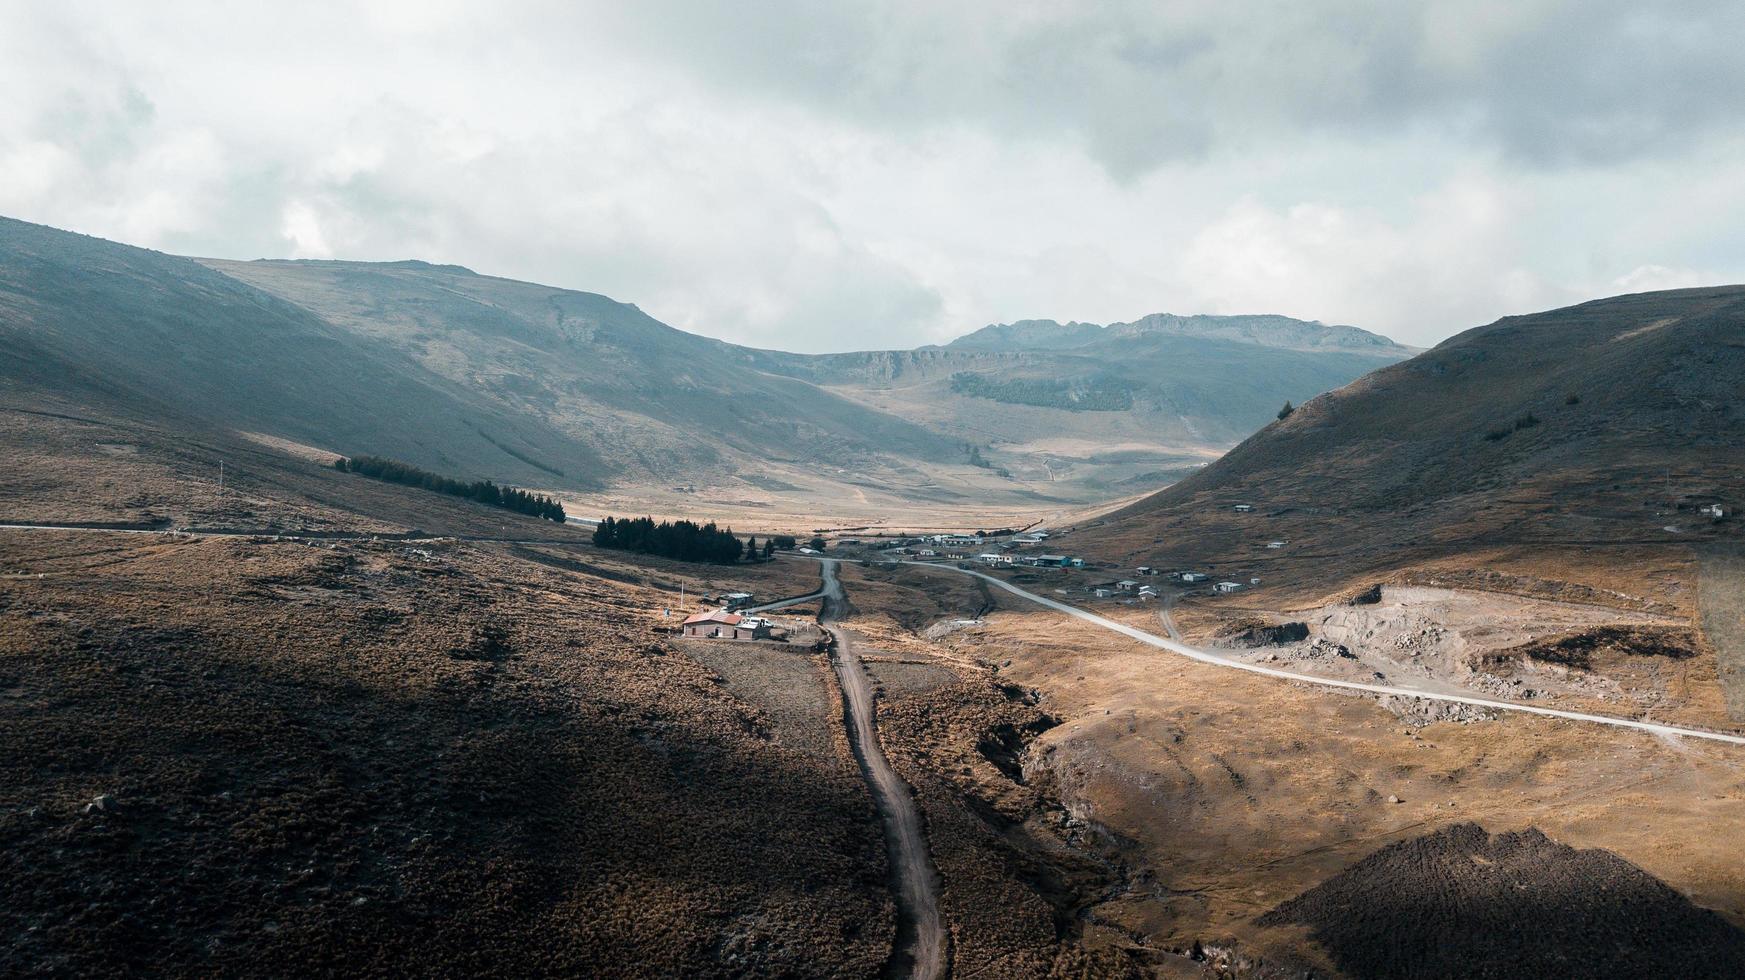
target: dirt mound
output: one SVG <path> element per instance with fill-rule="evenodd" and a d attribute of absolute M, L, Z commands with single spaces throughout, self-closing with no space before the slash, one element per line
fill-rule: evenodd
<path fill-rule="evenodd" d="M 1345 604 L 1353 606 L 1379 604 L 1382 598 L 1383 586 L 1378 582 L 1356 592 L 1343 600 Z"/>
<path fill-rule="evenodd" d="M 1475 823 L 1464 823 L 1385 848 L 1258 919 L 1260 926 L 1305 925 L 1342 971 L 1356 977 L 1414 978 L 1563 976 L 1600 977 L 1745 976 L 1745 933 L 1615 854 L 1601 849 L 1578 850 L 1552 841 L 1536 829 L 1492 835 Z"/>
<path fill-rule="evenodd" d="M 1595 628 L 1571 631 L 1491 653 L 1485 657 L 1485 663 L 1498 664 L 1528 659 L 1582 669 L 1590 669 L 1595 652 L 1612 652 L 1628 656 L 1661 657 L 1678 660 L 1696 656 L 1698 640 L 1694 630 L 1678 627 L 1604 626 Z"/>
<path fill-rule="evenodd" d="M 1221 641 L 1232 645 L 1249 646 L 1261 646 L 1280 645 L 1299 642 L 1308 638 L 1309 632 L 1308 626 L 1302 622 L 1271 623 L 1260 618 L 1244 618 L 1224 624 L 1218 628 L 1215 635 Z"/>

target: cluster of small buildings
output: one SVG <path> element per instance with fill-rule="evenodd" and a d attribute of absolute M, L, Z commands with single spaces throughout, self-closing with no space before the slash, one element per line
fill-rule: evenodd
<path fill-rule="evenodd" d="M 1158 592 L 1155 586 L 1147 584 L 1143 585 L 1136 580 L 1126 579 L 1116 582 L 1099 585 L 1092 588 L 1093 595 L 1099 598 L 1108 598 L 1118 595 L 1131 596 L 1141 599 L 1153 599 L 1158 597 Z"/>

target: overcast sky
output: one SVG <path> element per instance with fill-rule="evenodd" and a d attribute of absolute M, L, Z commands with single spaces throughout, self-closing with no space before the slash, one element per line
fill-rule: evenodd
<path fill-rule="evenodd" d="M 0 213 L 167 251 L 228 257 L 420 258 L 614 296 L 684 329 L 755 345 L 806 351 L 913 346 L 1019 318 L 1129 320 L 1151 312 L 1271 312 L 1362 326 L 1420 346 L 1495 318 L 1613 293 L 1745 279 L 1745 3 L 1504 0 L 1234 3 L 815 2 L 395 3 L 0 3 Z"/>

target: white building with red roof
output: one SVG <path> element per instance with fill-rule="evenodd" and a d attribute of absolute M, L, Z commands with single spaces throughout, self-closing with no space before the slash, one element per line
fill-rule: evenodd
<path fill-rule="evenodd" d="M 696 614 L 686 619 L 682 625 L 683 635 L 687 637 L 741 640 L 753 640 L 769 638 L 770 627 L 767 621 L 753 617 L 746 617 L 720 609 Z"/>

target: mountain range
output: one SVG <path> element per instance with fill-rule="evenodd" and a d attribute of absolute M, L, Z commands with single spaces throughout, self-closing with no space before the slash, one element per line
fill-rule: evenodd
<path fill-rule="evenodd" d="M 0 218 L 0 337 L 10 354 L 0 380 L 21 401 L 100 404 L 119 414 L 172 419 L 261 435 L 338 453 L 392 456 L 458 476 L 572 490 L 683 485 L 732 494 L 880 494 L 889 499 L 1079 503 L 1152 488 L 1193 470 L 1262 424 L 1287 400 L 1303 400 L 1412 353 L 1373 333 L 1274 316 L 1149 318 L 1111 326 L 1033 321 L 987 327 L 942 347 L 816 355 L 752 349 L 688 333 L 605 296 L 476 274 L 462 267 L 421 262 L 238 261 L 181 257 Z"/>

